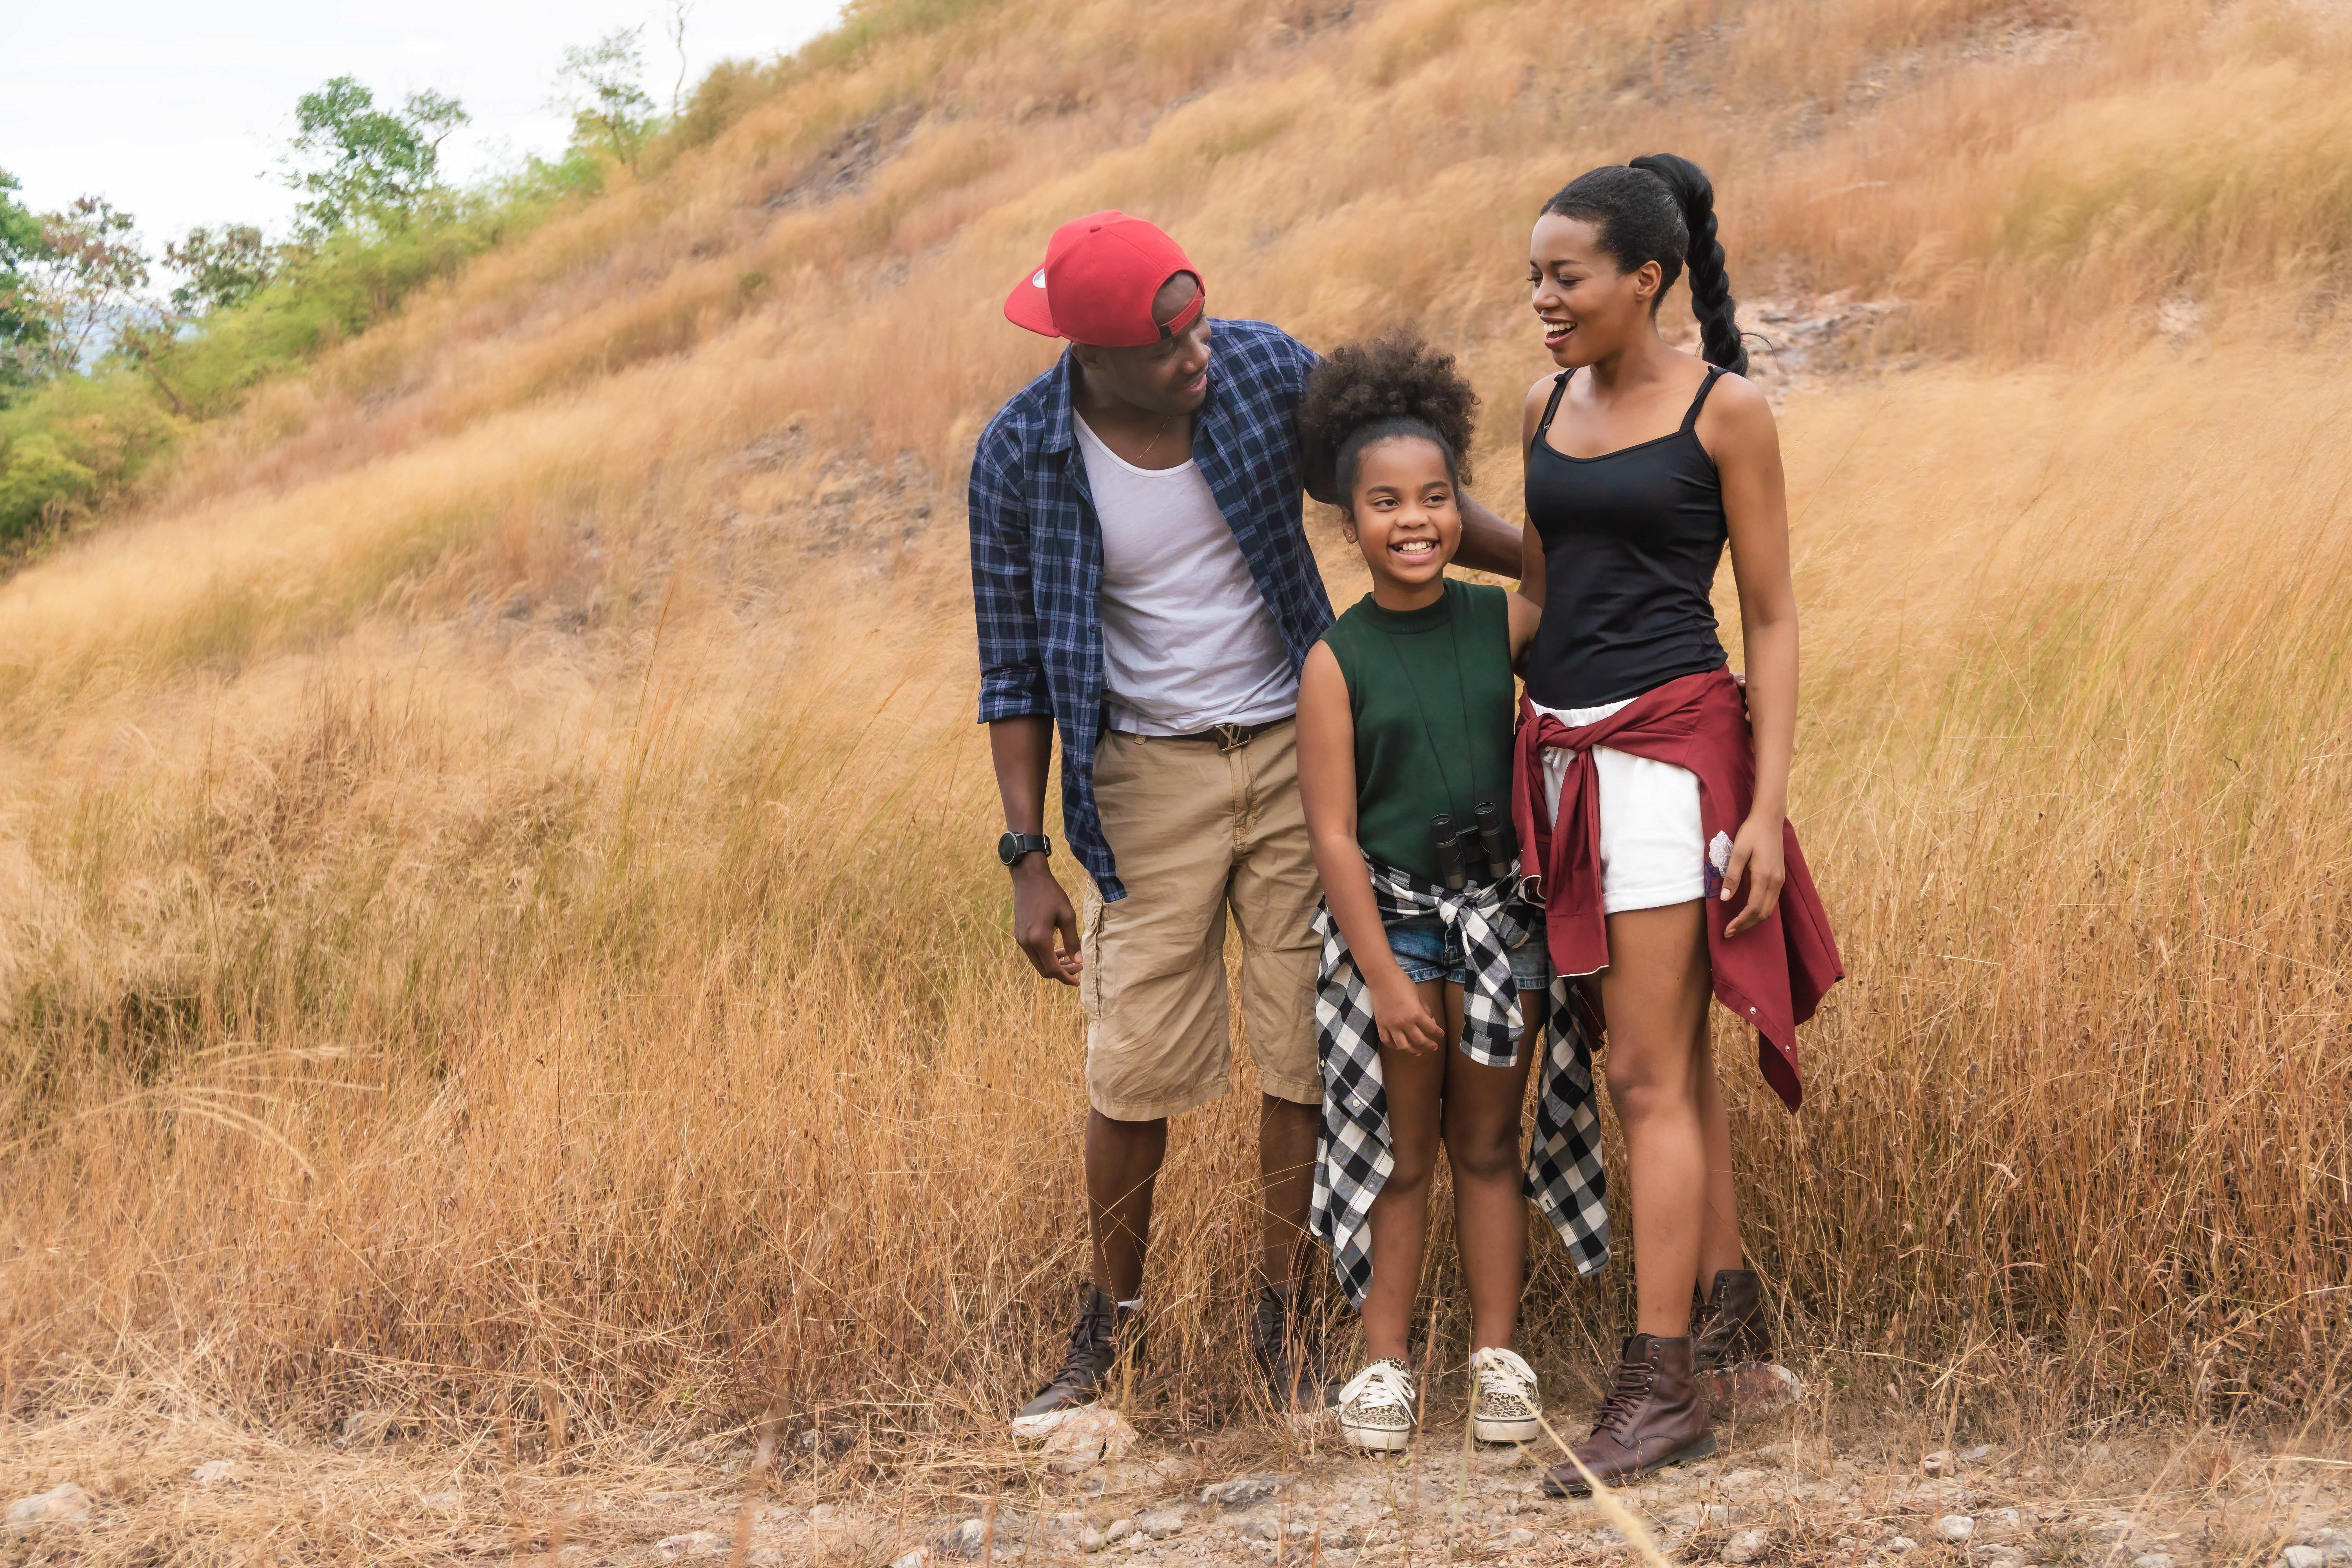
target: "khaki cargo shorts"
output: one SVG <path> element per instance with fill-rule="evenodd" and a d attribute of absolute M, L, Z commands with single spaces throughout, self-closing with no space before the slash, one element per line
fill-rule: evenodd
<path fill-rule="evenodd" d="M 1228 1093 L 1233 1070 L 1225 944 L 1228 911 L 1241 936 L 1241 1024 L 1263 1092 L 1297 1104 L 1320 1103 L 1321 1085 L 1315 1039 L 1315 989 L 1320 945 L 1310 926 L 1321 896 L 1297 787 L 1295 723 L 1285 722 L 1227 752 L 1215 742 L 1139 737 L 1107 731 L 1095 753 L 1094 775 L 1099 812 L 1127 897 L 1106 904 L 1090 883 L 1083 889 L 1081 1002 L 1088 1023 L 1087 1079 L 1091 1106 L 1113 1121 L 1148 1121 L 1181 1113 Z"/>

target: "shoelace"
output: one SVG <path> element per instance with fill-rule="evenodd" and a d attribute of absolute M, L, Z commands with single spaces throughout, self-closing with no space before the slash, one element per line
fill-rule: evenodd
<path fill-rule="evenodd" d="M 1385 1360 L 1373 1363 L 1353 1377 L 1339 1392 L 1339 1402 L 1342 1407 L 1359 1404 L 1366 1409 L 1402 1407 L 1409 1411 L 1413 1400 L 1413 1387 L 1410 1373 L 1400 1363 Z"/>
<path fill-rule="evenodd" d="M 1595 1421 L 1593 1435 L 1615 1430 L 1628 1424 L 1651 1391 L 1654 1377 L 1654 1369 L 1646 1363 L 1622 1359 L 1616 1367 L 1612 1389 Z"/>
<path fill-rule="evenodd" d="M 1536 1403 L 1537 1377 L 1527 1363 L 1514 1352 L 1499 1347 L 1486 1347 L 1476 1352 L 1472 1358 L 1471 1365 L 1480 1393 L 1491 1393 L 1503 1397 L 1516 1397 L 1533 1406 Z"/>
<path fill-rule="evenodd" d="M 1112 1337 L 1117 1318 L 1088 1310 L 1081 1313 L 1072 1336 L 1065 1362 L 1053 1380 L 1053 1384 L 1063 1386 L 1082 1386 L 1092 1383 L 1098 1377 L 1100 1369 L 1094 1363 Z"/>

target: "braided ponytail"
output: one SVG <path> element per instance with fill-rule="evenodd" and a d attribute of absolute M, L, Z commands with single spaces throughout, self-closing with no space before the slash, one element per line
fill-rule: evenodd
<path fill-rule="evenodd" d="M 1710 363 L 1744 375 L 1748 366 L 1714 213 L 1714 193 L 1706 175 L 1691 161 L 1670 153 L 1635 157 L 1630 164 L 1603 166 L 1580 176 L 1546 203 L 1541 211 L 1594 224 L 1600 247 L 1628 271 L 1655 260 L 1662 272 L 1661 299 L 1687 268 L 1694 311 L 1700 324 L 1703 356 Z"/>
<path fill-rule="evenodd" d="M 1745 375 L 1748 360 L 1736 321 L 1736 306 L 1729 289 L 1725 253 L 1718 240 L 1712 186 L 1706 174 L 1693 162 L 1674 154 L 1651 154 L 1631 160 L 1630 167 L 1650 172 L 1664 183 L 1681 211 L 1687 237 L 1685 253 L 1693 309 L 1700 325 L 1704 356 L 1708 362 Z"/>

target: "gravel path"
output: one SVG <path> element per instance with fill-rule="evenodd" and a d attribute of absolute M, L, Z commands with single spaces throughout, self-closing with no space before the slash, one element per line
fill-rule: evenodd
<path fill-rule="evenodd" d="M 1180 1447 L 1113 1433 L 1119 1458 L 963 1448 L 881 1469 L 808 1455 L 769 1474 L 739 1434 L 529 1462 L 389 1429 L 370 1441 L 286 1443 L 186 1420 L 107 1430 L 18 1426 L 0 1436 L 0 1568 L 51 1563 L 512 1562 L 571 1568 L 700 1561 L 797 1568 L 938 1568 L 966 1562 L 1404 1567 L 1415 1563 L 1578 1564 L 1646 1561 L 1597 1504 L 1545 1498 L 1538 1449 L 1464 1448 L 1459 1421 L 1433 1428 L 1417 1453 L 1380 1460 L 1335 1448 L 1333 1436 L 1244 1427 Z M 1676 1564 L 1874 1563 L 1896 1568 L 2352 1568 L 2352 1464 L 2309 1447 L 2295 1457 L 2193 1432 L 1923 1454 L 1896 1424 L 1856 1423 L 1836 1442 L 1803 1432 L 1801 1413 L 1730 1434 L 1717 1458 L 1636 1483 L 1617 1494 L 1657 1550 Z"/>

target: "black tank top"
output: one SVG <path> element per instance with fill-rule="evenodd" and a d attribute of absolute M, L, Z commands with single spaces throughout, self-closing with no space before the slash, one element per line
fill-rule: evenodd
<path fill-rule="evenodd" d="M 1526 676 L 1528 696 L 1547 708 L 1590 708 L 1637 696 L 1668 681 L 1727 664 L 1709 594 L 1727 536 L 1719 475 L 1695 432 L 1701 408 L 1722 370 L 1711 365 L 1679 428 L 1673 434 L 1590 458 L 1574 458 L 1554 449 L 1546 438 L 1571 372 L 1559 375 L 1528 456 L 1525 500 L 1546 552 L 1545 605 Z"/>

